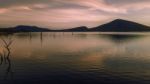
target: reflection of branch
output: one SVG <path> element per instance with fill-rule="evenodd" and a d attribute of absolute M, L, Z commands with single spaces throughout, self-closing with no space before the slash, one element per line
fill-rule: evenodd
<path fill-rule="evenodd" d="M 0 65 L 2 65 L 3 61 L 3 56 L 1 52 L 0 54 L 0 58 L 1 60 Z"/>
<path fill-rule="evenodd" d="M 6 76 L 4 77 L 5 79 L 8 78 L 8 77 L 10 73 L 10 75 L 13 79 L 13 73 L 11 63 L 11 61 L 9 57 L 7 58 L 8 66 L 6 70 Z"/>

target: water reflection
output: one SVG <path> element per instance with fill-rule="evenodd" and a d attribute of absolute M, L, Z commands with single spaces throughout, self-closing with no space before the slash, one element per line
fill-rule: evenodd
<path fill-rule="evenodd" d="M 40 36 L 41 45 L 42 47 L 43 39 L 43 33 L 41 31 Z"/>
<path fill-rule="evenodd" d="M 124 34 L 120 35 L 115 35 L 111 34 L 113 35 L 106 35 L 104 36 L 114 41 L 114 42 L 118 42 L 116 43 L 120 42 L 127 41 L 125 42 L 132 40 L 130 41 L 134 40 L 147 36 L 145 35 L 122 35 Z"/>
<path fill-rule="evenodd" d="M 8 57 L 7 62 L 7 66 L 9 66 L 6 71 L 8 75 L 12 74 L 13 76 L 12 70 L 11 59 L 9 58 L 13 57 L 14 68 L 16 72 L 14 77 L 15 81 L 15 84 L 43 84 L 47 83 L 54 84 L 108 84 L 150 84 L 150 51 L 149 53 L 150 47 L 150 35 L 141 35 L 137 34 L 131 35 L 125 34 L 127 35 L 121 34 L 105 34 L 75 33 L 62 33 L 64 32 L 56 33 L 44 33 L 40 32 L 38 33 L 20 33 L 12 34 L 15 40 L 9 39 L 6 37 L 2 40 L 3 46 L 2 51 L 4 49 L 6 51 L 1 53 L 1 66 L 6 65 L 4 59 Z M 12 44 L 13 41 L 13 46 Z M 9 57 L 8 55 L 9 52 Z"/>

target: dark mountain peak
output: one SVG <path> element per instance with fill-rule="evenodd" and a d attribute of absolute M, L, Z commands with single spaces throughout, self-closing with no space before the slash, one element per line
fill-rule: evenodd
<path fill-rule="evenodd" d="M 138 31 L 150 31 L 150 27 L 144 25 L 134 22 L 126 20 L 120 19 L 116 19 L 110 22 L 99 26 L 91 29 L 92 31 L 96 31 L 111 32 L 123 32 Z"/>
<path fill-rule="evenodd" d="M 126 21 L 128 20 L 120 19 L 116 19 L 112 21 L 117 22 L 122 21 Z"/>
<path fill-rule="evenodd" d="M 108 23 L 115 24 L 132 24 L 130 23 L 134 24 L 138 24 L 138 23 L 126 20 L 120 19 L 116 19 Z"/>

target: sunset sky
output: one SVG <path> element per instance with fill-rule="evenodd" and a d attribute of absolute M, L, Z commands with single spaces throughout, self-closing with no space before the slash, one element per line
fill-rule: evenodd
<path fill-rule="evenodd" d="M 106 22 L 108 22 L 114 19 L 120 18 L 137 22 L 150 26 L 150 0 L 0 0 L 0 27 L 7 27 L 19 25 L 33 25 L 41 27 L 45 27 L 53 29 L 67 28 L 81 26 L 85 26 L 92 27 L 100 25 Z"/>

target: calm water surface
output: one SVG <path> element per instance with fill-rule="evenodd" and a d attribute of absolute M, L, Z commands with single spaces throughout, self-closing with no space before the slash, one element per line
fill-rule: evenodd
<path fill-rule="evenodd" d="M 15 34 L 7 35 L 1 34 L 0 37 L 0 84 L 150 84 L 150 33 L 17 33 Z"/>

